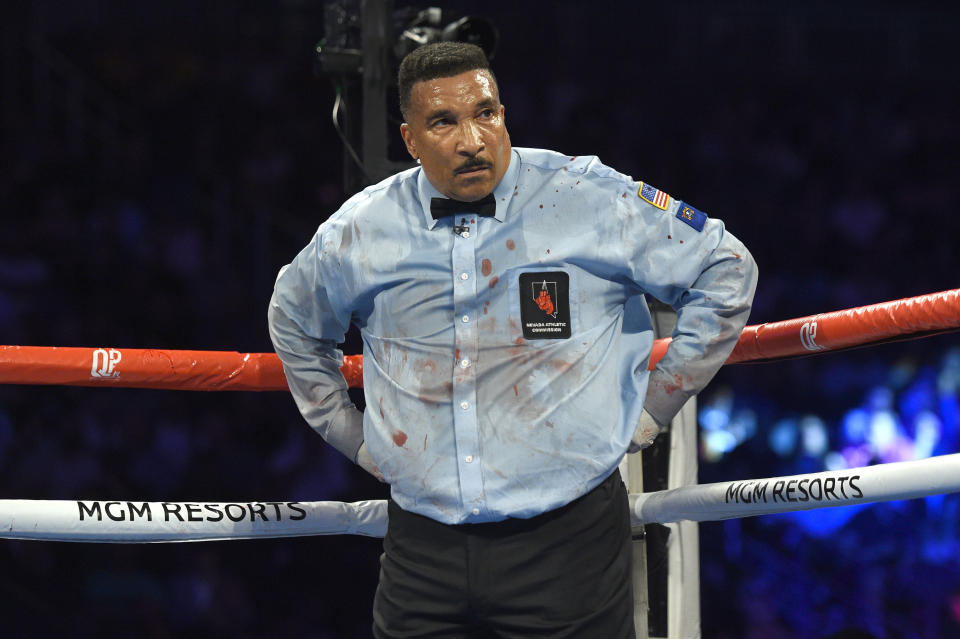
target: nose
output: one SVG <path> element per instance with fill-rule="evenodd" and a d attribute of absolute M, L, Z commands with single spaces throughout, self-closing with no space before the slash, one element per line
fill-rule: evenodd
<path fill-rule="evenodd" d="M 466 119 L 459 124 L 458 133 L 457 152 L 462 155 L 472 157 L 480 153 L 484 148 L 481 132 L 476 123 L 470 119 Z"/>

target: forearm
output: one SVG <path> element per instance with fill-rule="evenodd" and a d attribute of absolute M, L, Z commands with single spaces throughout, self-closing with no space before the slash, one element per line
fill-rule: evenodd
<path fill-rule="evenodd" d="M 329 443 L 352 461 L 356 461 L 358 451 L 363 441 L 363 415 L 354 405 L 347 392 L 347 384 L 340 370 L 342 363 L 342 355 L 333 341 L 309 336 L 284 311 L 275 296 L 271 300 L 268 312 L 269 331 L 276 351 L 282 362 L 289 387 L 300 412 L 309 425 Z"/>
<path fill-rule="evenodd" d="M 723 364 L 734 347 L 748 319 L 757 280 L 757 267 L 752 257 L 742 243 L 729 233 L 725 233 L 718 246 L 714 250 L 706 267 L 690 288 L 686 290 L 674 304 L 679 316 L 667 353 L 651 374 L 644 408 L 662 425 L 667 425 L 687 400 L 705 387 Z"/>

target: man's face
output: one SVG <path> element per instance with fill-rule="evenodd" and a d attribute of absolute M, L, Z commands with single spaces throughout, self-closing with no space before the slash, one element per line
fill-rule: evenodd
<path fill-rule="evenodd" d="M 413 85 L 407 123 L 401 124 L 401 134 L 411 156 L 420 160 L 426 176 L 434 187 L 449 198 L 461 201 L 475 201 L 486 196 L 498 185 L 509 165 L 511 146 L 504 118 L 504 107 L 500 104 L 497 88 L 490 74 L 484 70 L 474 70 L 454 76 L 419 82 Z"/>

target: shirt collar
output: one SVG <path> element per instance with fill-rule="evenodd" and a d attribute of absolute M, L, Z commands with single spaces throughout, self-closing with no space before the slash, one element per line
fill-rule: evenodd
<path fill-rule="evenodd" d="M 494 218 L 500 222 L 505 220 L 508 209 L 513 198 L 513 192 L 517 184 L 521 160 L 518 152 L 512 148 L 510 163 L 502 179 L 493 192 L 497 206 Z M 417 179 L 418 195 L 424 220 L 429 229 L 433 229 L 438 220 L 433 219 L 430 212 L 430 199 L 436 197 L 446 197 L 435 188 L 427 178 L 421 167 Z"/>

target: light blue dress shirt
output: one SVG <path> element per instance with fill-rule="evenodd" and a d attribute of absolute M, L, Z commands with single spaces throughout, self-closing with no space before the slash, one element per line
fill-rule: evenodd
<path fill-rule="evenodd" d="M 363 442 L 390 485 L 392 498 L 404 509 L 447 523 L 471 523 L 530 517 L 557 508 L 590 491 L 616 468 L 628 447 L 643 408 L 665 425 L 689 397 L 703 388 L 728 355 L 747 319 L 756 283 L 756 265 L 745 247 L 717 221 L 658 191 L 637 181 L 604 165 L 595 157 L 569 157 L 545 150 L 514 148 L 509 168 L 495 191 L 496 217 L 461 215 L 434 221 L 430 212 L 430 198 L 441 196 L 418 167 L 396 175 L 355 195 L 321 226 L 311 242 L 279 274 L 269 311 L 270 332 L 294 397 L 307 422 L 331 444 L 353 460 Z M 531 293 L 519 284 L 524 273 L 567 274 L 569 291 L 551 289 L 557 305 L 569 309 L 570 338 L 559 339 L 524 338 L 521 297 Z M 358 325 L 363 339 L 365 412 L 361 414 L 348 399 L 338 347 L 351 323 Z M 670 349 L 652 374 L 646 370 L 654 336 L 643 295 L 649 294 L 673 306 L 680 313 Z"/>

